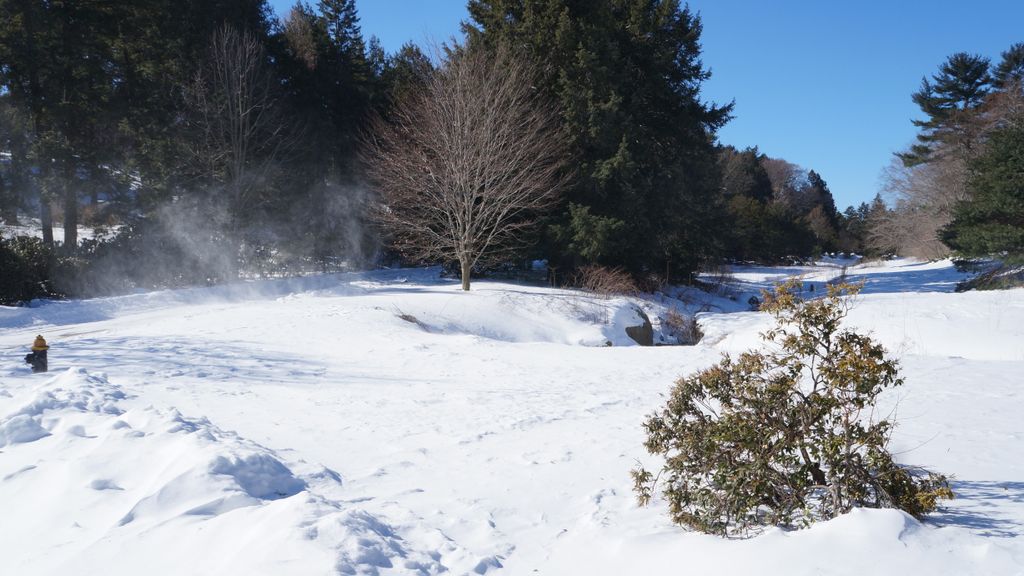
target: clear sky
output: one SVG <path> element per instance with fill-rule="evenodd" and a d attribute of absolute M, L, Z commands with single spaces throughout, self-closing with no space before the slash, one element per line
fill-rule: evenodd
<path fill-rule="evenodd" d="M 840 208 L 871 199 L 878 190 L 878 176 L 895 152 L 910 144 L 916 132 L 909 120 L 919 113 L 909 98 L 923 76 L 932 74 L 947 56 L 960 50 L 996 58 L 1014 42 L 1024 42 L 1024 0 L 693 0 L 688 4 L 702 15 L 704 62 L 714 73 L 704 88 L 704 99 L 720 103 L 736 100 L 735 117 L 719 134 L 721 142 L 739 147 L 758 146 L 761 152 L 819 171 L 828 183 Z M 467 17 L 464 0 L 356 0 L 365 37 L 378 36 L 386 50 L 393 51 L 407 41 L 443 40 L 459 33 L 459 22 Z M 285 0 L 270 1 L 279 14 L 293 3 Z"/>

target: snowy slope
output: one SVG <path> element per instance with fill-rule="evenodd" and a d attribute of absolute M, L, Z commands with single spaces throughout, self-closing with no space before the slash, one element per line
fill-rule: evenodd
<path fill-rule="evenodd" d="M 774 530 L 749 540 L 723 540 L 675 528 L 658 505 L 637 508 L 627 472 L 639 461 L 647 462 L 640 425 L 677 377 L 714 362 L 720 353 L 754 346 L 768 319 L 727 296 L 684 294 L 691 310 L 730 310 L 700 314 L 706 341 L 695 347 L 637 347 L 623 333 L 641 307 L 653 319 L 676 301 L 662 295 L 641 301 L 591 298 L 572 292 L 480 281 L 468 295 L 430 269 L 264 282 L 0 310 L 0 574 L 658 574 L 665 573 L 784 574 L 1024 574 L 1024 460 L 1021 455 L 1024 372 L 1024 291 L 951 294 L 958 275 L 948 263 L 916 264 L 905 262 L 847 269 L 848 278 L 869 283 L 849 321 L 874 333 L 902 359 L 907 384 L 883 399 L 902 423 L 893 440 L 900 460 L 955 475 L 959 499 L 925 525 L 894 511 L 863 510 L 797 533 Z M 20 359 L 38 332 L 51 342 L 49 375 L 31 375 Z M 739 270 L 733 282 L 754 285 L 794 272 L 790 269 Z M 808 282 L 825 282 L 837 274 L 836 266 L 801 269 Z"/>

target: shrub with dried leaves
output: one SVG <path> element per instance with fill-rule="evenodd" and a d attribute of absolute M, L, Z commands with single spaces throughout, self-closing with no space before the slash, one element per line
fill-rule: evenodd
<path fill-rule="evenodd" d="M 806 302 L 799 297 L 799 279 L 779 286 L 774 294 L 765 294 L 763 309 L 773 314 L 778 326 L 763 335 L 772 351 L 749 351 L 734 359 L 726 355 L 719 364 L 676 382 L 666 407 L 645 421 L 648 452 L 665 457 L 664 468 L 656 475 L 642 467 L 632 471 L 639 502 L 646 505 L 660 487 L 675 522 L 700 531 L 724 535 L 745 534 L 761 526 L 801 527 L 842 514 L 855 507 L 893 507 L 919 517 L 935 509 L 938 499 L 953 497 L 946 476 L 897 465 L 887 448 L 893 422 L 874 418 L 875 399 L 885 390 L 901 384 L 896 361 L 886 356 L 883 347 L 867 336 L 840 327 L 858 287 L 844 284 L 830 286 L 826 297 Z"/>
<path fill-rule="evenodd" d="M 576 287 L 601 296 L 624 295 L 634 295 L 638 293 L 639 289 L 632 276 L 622 268 L 611 268 L 593 265 L 587 265 L 577 269 L 572 278 L 571 284 Z"/>
<path fill-rule="evenodd" d="M 684 315 L 675 308 L 670 308 L 662 320 L 663 327 L 668 334 L 676 339 L 677 343 L 683 345 L 693 345 L 699 342 L 704 335 L 694 315 L 688 316 Z"/>

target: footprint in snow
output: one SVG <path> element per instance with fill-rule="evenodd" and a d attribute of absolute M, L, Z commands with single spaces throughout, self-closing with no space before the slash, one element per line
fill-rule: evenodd
<path fill-rule="evenodd" d="M 90 488 L 96 490 L 125 490 L 110 479 L 94 479 L 89 485 Z"/>
<path fill-rule="evenodd" d="M 31 470 L 35 469 L 37 467 L 34 465 L 30 465 L 23 467 L 18 470 L 7 475 L 3 477 L 2 481 L 8 481 L 22 474 Z"/>
<path fill-rule="evenodd" d="M 85 438 L 96 438 L 96 436 L 91 436 L 86 433 L 84 426 L 80 425 L 72 425 L 67 430 L 67 434 L 78 437 Z"/>

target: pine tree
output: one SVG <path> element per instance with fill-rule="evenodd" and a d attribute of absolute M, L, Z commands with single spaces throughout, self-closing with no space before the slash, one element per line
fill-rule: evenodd
<path fill-rule="evenodd" d="M 1001 54 L 1001 61 L 992 69 L 992 83 L 994 87 L 1000 90 L 1005 90 L 1012 84 L 1024 81 L 1024 42 L 1013 45 Z"/>
<path fill-rule="evenodd" d="M 552 223 L 549 250 L 562 269 L 589 262 L 598 253 L 600 264 L 625 266 L 636 275 L 657 274 L 681 278 L 715 250 L 724 213 L 718 198 L 719 177 L 713 144 L 715 131 L 727 121 L 732 106 L 717 107 L 700 101 L 700 86 L 710 75 L 700 62 L 700 18 L 675 0 L 591 0 L 471 0 L 468 6 L 471 21 L 464 25 L 471 43 L 513 44 L 547 67 L 538 87 L 559 103 L 579 168 L 578 184 L 569 192 L 567 207 Z"/>
<path fill-rule="evenodd" d="M 29 128 L 26 123 L 26 115 L 13 101 L 11 93 L 0 94 L 0 149 L 9 153 L 9 160 L 0 164 L 0 217 L 6 224 L 18 225 L 18 213 L 31 193 L 30 182 L 30 170 L 28 160 L 30 144 Z"/>
<path fill-rule="evenodd" d="M 52 231 L 48 231 L 49 201 L 62 200 L 65 232 L 65 249 L 74 250 L 77 246 L 77 226 L 79 218 L 78 175 L 80 168 L 108 160 L 112 148 L 103 145 L 110 130 L 109 105 L 113 81 L 110 64 L 110 42 L 114 32 L 110 9 L 106 4 L 62 1 L 44 2 L 0 2 L 0 12 L 10 16 L 0 30 L 0 52 L 4 57 L 3 83 L 31 119 L 33 130 L 33 154 L 40 169 L 45 191 L 40 201 L 43 216 L 44 238 L 52 243 Z"/>
<path fill-rule="evenodd" d="M 938 145 L 942 143 L 969 148 L 971 140 L 964 135 L 964 125 L 972 111 L 982 104 L 991 90 L 992 79 L 989 73 L 989 58 L 961 52 L 951 55 L 940 67 L 938 73 L 932 76 L 932 80 L 923 77 L 921 88 L 911 96 L 926 117 L 922 120 L 913 120 L 913 124 L 922 130 L 917 137 L 919 143 L 912 146 L 909 151 L 897 154 L 907 167 L 928 161 Z"/>
<path fill-rule="evenodd" d="M 1024 263 L 1024 126 L 1018 123 L 992 133 L 984 151 L 972 164 L 972 176 L 969 180 L 970 197 L 955 207 L 952 221 L 943 232 L 942 240 L 962 257 L 1002 257 L 1012 263 Z"/>

